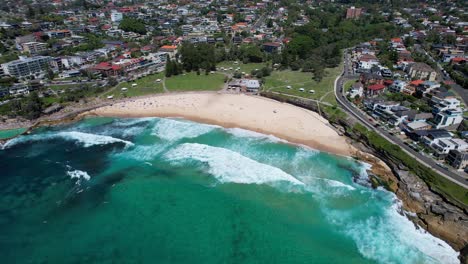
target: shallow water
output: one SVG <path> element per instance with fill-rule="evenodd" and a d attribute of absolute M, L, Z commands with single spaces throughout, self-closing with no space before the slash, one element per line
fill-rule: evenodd
<path fill-rule="evenodd" d="M 10 140 L 0 151 L 0 254 L 4 263 L 457 263 L 457 253 L 444 242 L 417 228 L 405 217 L 399 214 L 399 203 L 393 194 L 381 189 L 375 190 L 368 187 L 365 166 L 351 159 L 288 144 L 274 137 L 239 129 L 228 129 L 176 119 L 145 118 L 134 119 L 91 118 L 74 124 L 36 130 L 33 134 Z"/>

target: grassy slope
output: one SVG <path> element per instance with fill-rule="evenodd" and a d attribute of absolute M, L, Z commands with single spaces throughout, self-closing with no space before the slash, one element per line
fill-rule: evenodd
<path fill-rule="evenodd" d="M 210 74 L 206 75 L 202 72 L 199 76 L 194 72 L 184 74 L 170 77 L 166 79 L 166 88 L 170 91 L 197 91 L 214 90 L 218 90 L 222 89 L 224 82 L 224 75 L 219 73 Z"/>
<path fill-rule="evenodd" d="M 139 96 L 164 92 L 163 90 L 163 86 L 161 82 L 156 82 L 157 79 L 164 79 L 164 73 L 157 73 L 143 77 L 134 81 L 127 82 L 123 82 L 118 85 L 104 94 L 105 97 L 112 95 L 116 98 L 128 97 Z M 120 89 L 126 88 L 129 89 L 125 92 Z M 133 82 L 137 84 L 137 86 L 132 86 Z"/>
<path fill-rule="evenodd" d="M 333 91 L 335 78 L 341 73 L 342 65 L 338 66 L 337 68 L 325 69 L 325 77 L 319 82 L 312 80 L 313 74 L 304 72 L 287 70 L 281 71 L 273 71 L 270 77 L 266 77 L 266 82 L 264 86 L 264 90 L 269 90 L 273 92 L 279 92 L 286 94 L 293 95 L 316 100 L 321 100 L 336 105 L 335 97 Z M 304 88 L 305 92 L 300 92 L 298 88 Z M 285 89 L 288 85 L 292 87 L 292 89 Z M 314 90 L 316 93 L 309 93 L 309 90 Z"/>

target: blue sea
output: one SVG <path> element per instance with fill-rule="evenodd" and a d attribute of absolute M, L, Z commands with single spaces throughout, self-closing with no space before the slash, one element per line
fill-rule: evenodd
<path fill-rule="evenodd" d="M 34 130 L 31 134 L 10 140 L 0 148 L 0 249 L 1 263 L 458 263 L 457 253 L 446 243 L 414 225 L 403 213 L 395 195 L 381 188 L 371 189 L 366 171 L 367 165 L 348 157 L 338 156 L 292 144 L 271 136 L 236 128 L 225 128 L 174 118 L 142 118 L 136 119 L 102 118 L 88 118 L 76 123 Z"/>

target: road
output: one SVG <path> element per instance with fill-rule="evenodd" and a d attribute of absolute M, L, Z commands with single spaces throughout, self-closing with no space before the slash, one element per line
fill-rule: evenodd
<path fill-rule="evenodd" d="M 419 153 L 410 148 L 401 140 L 391 135 L 386 131 L 378 127 L 375 127 L 368 121 L 369 117 L 360 110 L 353 104 L 349 102 L 345 95 L 345 92 L 342 85 L 348 80 L 355 79 L 355 76 L 344 75 L 344 72 L 348 72 L 346 68 L 350 64 L 345 61 L 345 68 L 340 76 L 335 80 L 334 89 L 336 98 L 339 105 L 349 114 L 355 117 L 363 125 L 369 129 L 374 131 L 390 142 L 401 147 L 402 150 L 422 164 L 435 171 L 449 180 L 465 188 L 468 188 L 468 179 L 464 176 L 446 169 L 439 167 L 434 160 Z"/>

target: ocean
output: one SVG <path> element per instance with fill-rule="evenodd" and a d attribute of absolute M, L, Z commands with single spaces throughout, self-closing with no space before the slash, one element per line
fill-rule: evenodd
<path fill-rule="evenodd" d="M 88 118 L 76 123 L 34 130 L 32 134 L 10 140 L 0 148 L 0 254 L 2 263 L 457 263 L 457 253 L 448 244 L 417 227 L 401 213 L 400 204 L 395 195 L 381 188 L 371 189 L 366 171 L 367 165 L 348 157 L 338 156 L 292 144 L 271 136 L 236 128 L 225 128 L 174 118 Z"/>

